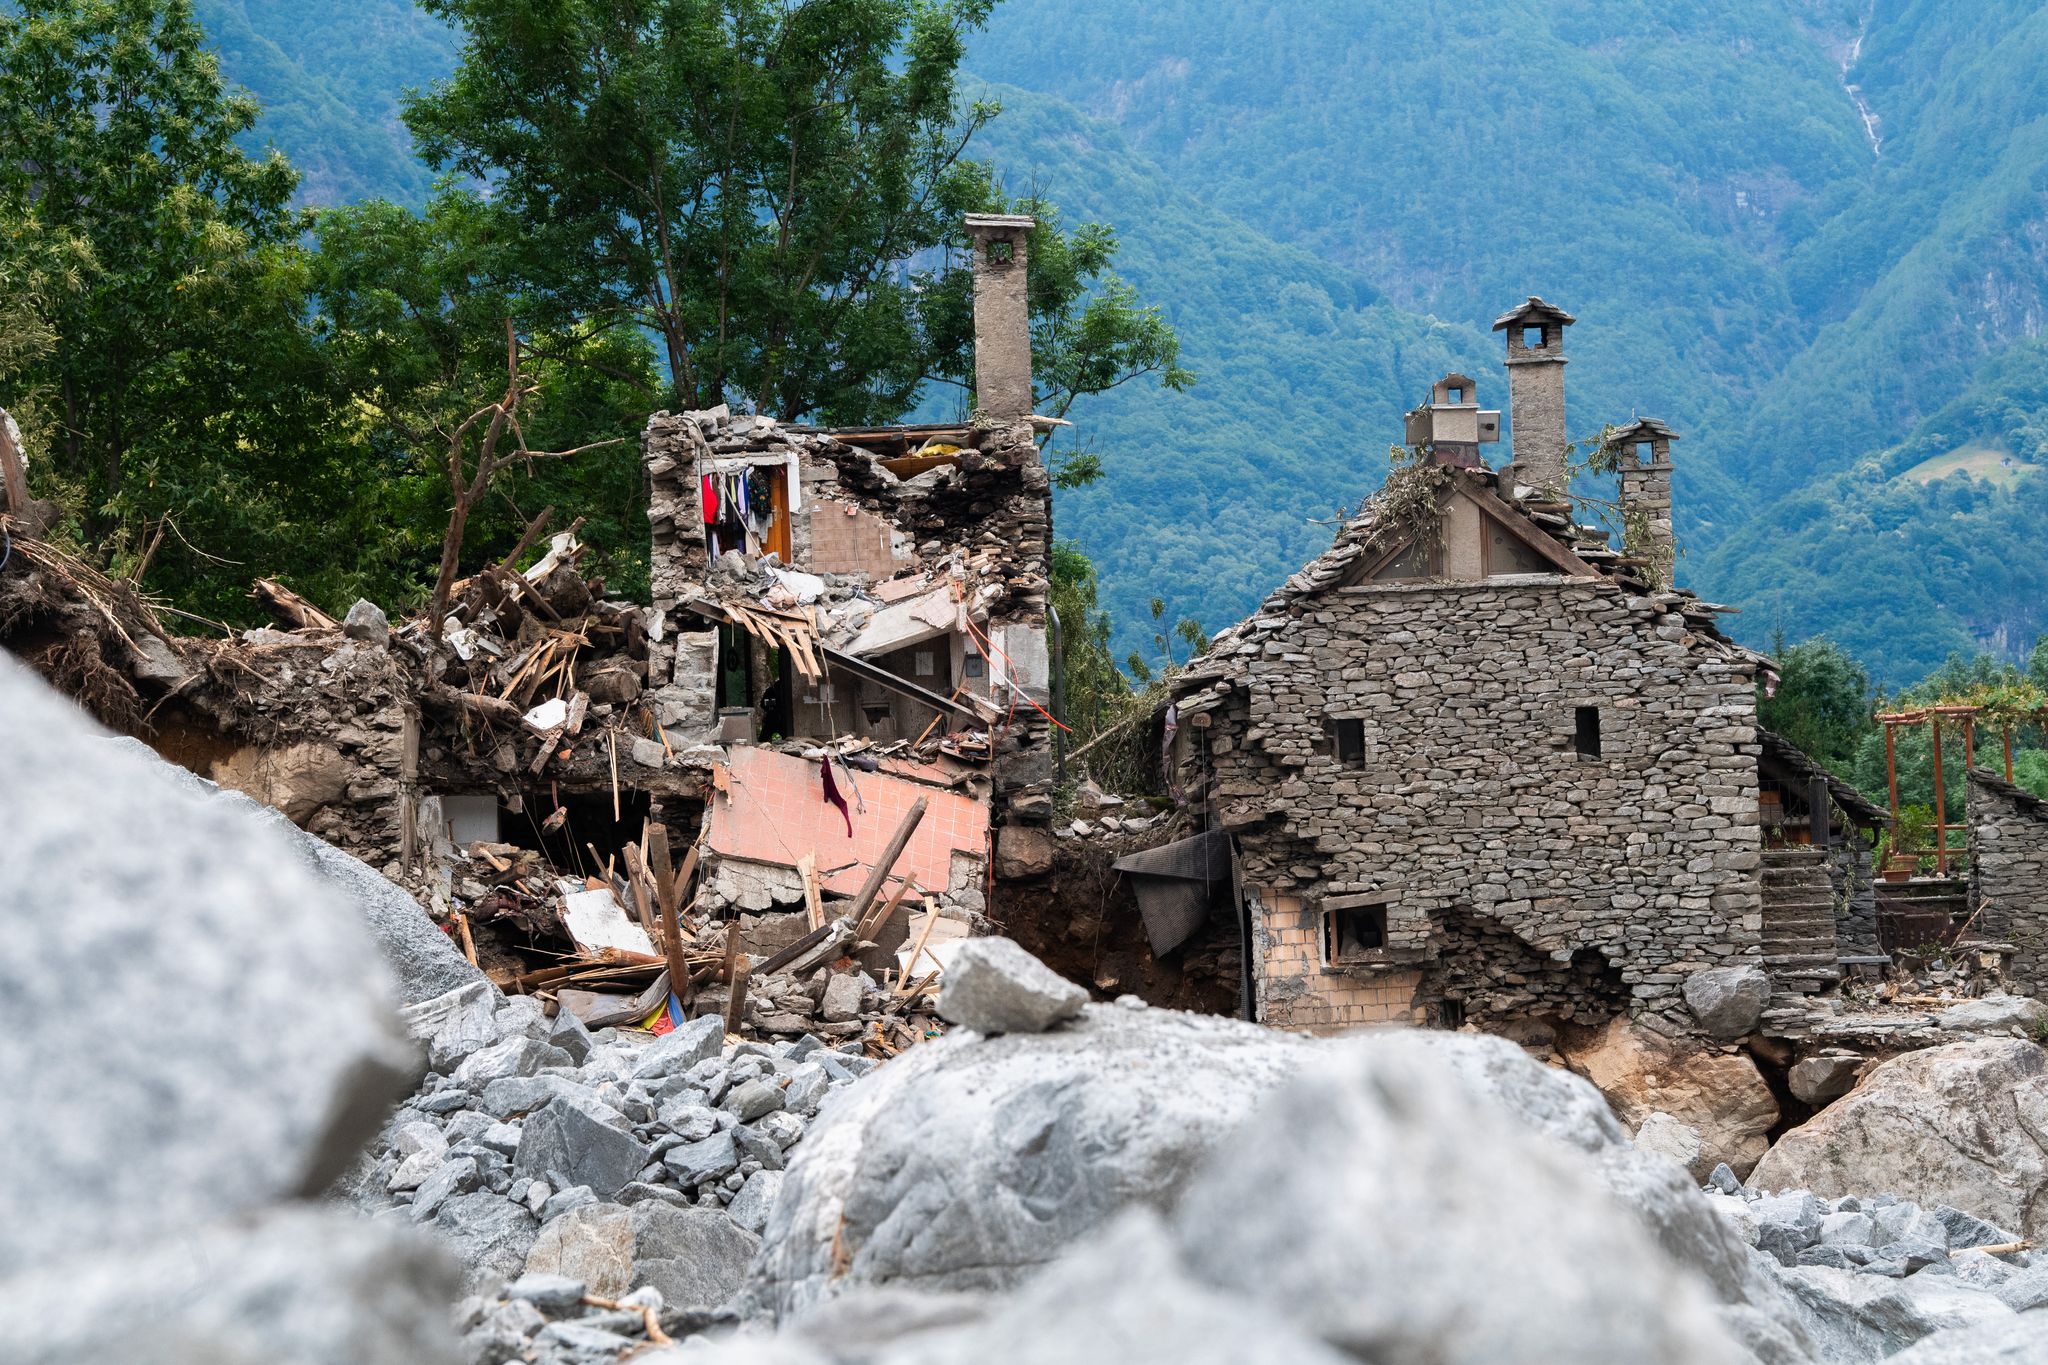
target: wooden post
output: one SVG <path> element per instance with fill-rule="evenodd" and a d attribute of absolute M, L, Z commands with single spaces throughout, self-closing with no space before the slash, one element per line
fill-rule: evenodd
<path fill-rule="evenodd" d="M 822 926 L 823 922 L 820 885 L 817 874 L 815 853 L 805 853 L 798 861 L 797 865 L 805 896 L 807 917 L 807 929 L 814 931 Z"/>
<path fill-rule="evenodd" d="M 876 863 L 847 913 L 847 917 L 857 926 L 876 898 L 928 808 L 928 801 L 921 796 L 907 812 L 880 859 Z"/>
<path fill-rule="evenodd" d="M 739 968 L 741 941 L 740 925 L 736 919 L 728 922 L 725 949 L 725 957 L 720 979 L 728 983 L 735 980 Z"/>
<path fill-rule="evenodd" d="M 669 899 L 662 905 L 661 914 L 664 952 L 670 976 L 672 990 L 685 1017 L 694 1001 L 694 987 L 684 955 L 678 915 L 673 900 Z"/>
<path fill-rule="evenodd" d="M 1899 852 L 1900 812 L 1896 756 L 1896 727 L 1887 722 L 1884 727 L 1890 810 L 1891 849 L 1894 856 Z"/>
<path fill-rule="evenodd" d="M 0 409 L 0 492 L 5 492 L 6 510 L 18 517 L 26 515 L 29 499 L 25 470 L 13 438 L 14 423 L 5 409 Z"/>
<path fill-rule="evenodd" d="M 738 1034 L 744 1021 L 744 1010 L 750 971 L 742 964 L 737 969 L 730 985 L 725 1018 L 725 1031 L 729 1034 Z"/>
<path fill-rule="evenodd" d="M 410 871 L 415 867 L 417 854 L 417 779 L 420 742 L 419 716 L 409 705 L 402 710 L 401 748 L 399 794 L 400 854 L 401 865 Z"/>
<path fill-rule="evenodd" d="M 1807 798 L 1809 809 L 1809 836 L 1811 846 L 1822 849 L 1830 847 L 1832 843 L 1830 794 L 1825 778 L 1816 776 L 1809 780 Z"/>
<path fill-rule="evenodd" d="M 2014 772 L 2012 733 L 2010 725 L 2005 725 L 2003 729 L 2003 748 L 2005 779 L 2009 785 L 2015 781 Z"/>
<path fill-rule="evenodd" d="M 1947 871 L 1945 797 L 1941 716 L 1937 713 L 1931 713 L 1934 779 L 1937 876 L 1946 877 Z"/>

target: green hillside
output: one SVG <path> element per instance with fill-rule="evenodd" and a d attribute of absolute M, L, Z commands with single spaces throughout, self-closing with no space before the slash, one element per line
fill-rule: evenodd
<path fill-rule="evenodd" d="M 1678 485 L 1684 575 L 1709 596 L 1743 606 L 1737 629 L 1753 642 L 1824 631 L 1851 644 L 1881 680 L 1915 677 L 1957 647 L 2021 654 L 2043 626 L 2040 463 L 2048 368 L 2033 340 L 2047 318 L 2048 10 L 2039 0 L 1744 0 L 1678 8 L 1651 1 L 1278 0 L 1265 6 L 1185 6 L 1161 0 L 1004 0 L 971 58 L 1008 104 L 982 146 L 1016 193 L 1030 189 L 1123 231 L 1122 268 L 1174 319 L 1200 384 L 1185 397 L 1130 387 L 1076 412 L 1110 477 L 1061 501 L 1060 524 L 1096 557 L 1127 649 L 1155 595 L 1213 627 L 1230 621 L 1324 540 L 1324 518 L 1375 484 L 1401 412 L 1446 363 L 1474 367 L 1489 400 L 1504 389 L 1485 323 L 1524 293 L 1539 292 L 1579 313 L 1569 382 L 1574 429 L 1638 413 L 1662 416 L 1684 434 Z M 428 184 L 395 117 L 399 93 L 448 69 L 455 39 L 400 0 L 204 0 L 200 10 L 230 73 L 265 102 L 264 136 L 290 153 L 315 204 L 380 193 L 417 201 Z"/>

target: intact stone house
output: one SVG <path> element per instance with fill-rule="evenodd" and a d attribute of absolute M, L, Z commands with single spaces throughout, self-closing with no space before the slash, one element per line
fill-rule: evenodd
<path fill-rule="evenodd" d="M 1450 1025 L 1541 1018 L 1587 1023 L 1650 1010 L 1684 1019 L 1680 983 L 1700 969 L 1769 961 L 1783 984 L 1813 989 L 1835 973 L 1835 891 L 1821 870 L 1819 927 L 1767 954 L 1766 865 L 1785 833 L 1764 820 L 1765 739 L 1756 722 L 1755 687 L 1769 664 L 1716 629 L 1717 608 L 1670 587 L 1670 429 L 1643 419 L 1613 434 L 1629 543 L 1620 550 L 1573 520 L 1568 494 L 1563 338 L 1572 317 L 1534 297 L 1495 323 L 1506 334 L 1513 461 L 1489 471 L 1479 449 L 1499 439 L 1499 413 L 1481 409 L 1470 377 L 1448 375 L 1406 422 L 1415 457 L 1334 541 L 1176 680 L 1170 761 L 1200 815 L 1235 836 L 1253 1014 L 1276 1025 L 1331 1029 L 1390 1019 Z M 1795 804 L 1817 803 L 1823 844 L 1841 815 L 1829 789 L 1799 783 Z M 1776 765 L 1776 786 L 1804 776 Z"/>

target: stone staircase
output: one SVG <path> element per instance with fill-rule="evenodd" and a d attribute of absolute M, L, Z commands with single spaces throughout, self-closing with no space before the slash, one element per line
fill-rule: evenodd
<path fill-rule="evenodd" d="M 1825 852 L 1805 848 L 1767 849 L 1763 854 L 1762 881 L 1762 949 L 1765 968 L 1777 989 L 1807 993 L 1819 991 L 1841 980 L 1836 934 L 1836 895 Z"/>

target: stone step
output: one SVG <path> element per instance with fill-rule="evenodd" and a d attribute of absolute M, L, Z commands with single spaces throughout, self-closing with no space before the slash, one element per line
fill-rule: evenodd
<path fill-rule="evenodd" d="M 1774 911 L 1799 912 L 1811 911 L 1833 913 L 1835 901 L 1832 895 L 1812 895 L 1790 896 L 1767 895 L 1762 904 L 1767 914 Z"/>
<path fill-rule="evenodd" d="M 1805 848 L 1779 848 L 1763 850 L 1762 857 L 1766 867 L 1803 866 L 1826 866 L 1827 855 L 1821 851 Z"/>

